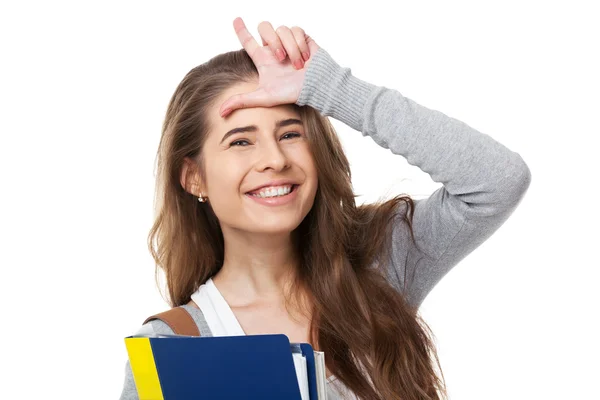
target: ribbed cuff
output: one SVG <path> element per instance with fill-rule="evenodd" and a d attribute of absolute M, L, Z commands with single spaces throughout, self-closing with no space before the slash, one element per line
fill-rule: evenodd
<path fill-rule="evenodd" d="M 316 109 L 323 115 L 332 117 L 362 132 L 364 107 L 371 93 L 378 87 L 352 76 L 350 68 L 343 68 L 321 47 L 313 56 L 306 73 L 303 86 L 296 104 L 301 106 L 308 105 Z"/>

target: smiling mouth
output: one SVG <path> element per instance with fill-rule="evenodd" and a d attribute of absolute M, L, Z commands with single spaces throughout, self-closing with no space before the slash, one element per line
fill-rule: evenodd
<path fill-rule="evenodd" d="M 246 193 L 246 195 L 258 198 L 265 199 L 272 199 L 285 197 L 289 195 L 295 191 L 299 185 L 297 184 L 293 184 L 291 185 L 286 185 L 274 188 L 271 188 L 263 190 L 259 190 L 251 192 Z"/>

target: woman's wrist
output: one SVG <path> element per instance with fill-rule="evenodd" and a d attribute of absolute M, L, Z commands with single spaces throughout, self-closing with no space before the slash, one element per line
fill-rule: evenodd
<path fill-rule="evenodd" d="M 377 86 L 354 77 L 351 73 L 351 69 L 342 67 L 332 58 L 326 50 L 320 48 L 311 58 L 311 62 L 305 74 L 304 82 L 298 99 L 296 103 L 301 106 L 306 105 L 313 107 L 323 115 L 330 116 L 345 123 L 355 129 L 361 130 L 363 117 L 364 105 Z"/>

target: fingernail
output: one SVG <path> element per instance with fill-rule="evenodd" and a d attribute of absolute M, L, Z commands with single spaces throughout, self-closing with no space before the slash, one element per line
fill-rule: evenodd
<path fill-rule="evenodd" d="M 307 52 L 303 52 L 302 55 L 305 61 L 308 61 L 309 58 L 309 54 Z"/>
<path fill-rule="evenodd" d="M 303 68 L 303 64 L 305 64 L 301 61 L 303 60 L 297 60 L 294 62 L 294 66 L 297 68 L 295 69 L 301 69 Z"/>
<path fill-rule="evenodd" d="M 283 50 L 281 49 L 277 49 L 276 52 L 276 57 L 280 60 L 278 61 L 282 61 L 284 60 L 286 56 Z"/>
<path fill-rule="evenodd" d="M 228 115 L 231 111 L 231 110 L 232 109 L 228 108 L 224 110 L 221 114 L 222 117 L 224 117 Z"/>

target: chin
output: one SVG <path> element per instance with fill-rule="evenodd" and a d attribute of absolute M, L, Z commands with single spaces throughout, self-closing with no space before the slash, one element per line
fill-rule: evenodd
<path fill-rule="evenodd" d="M 292 232 L 300 225 L 301 221 L 297 221 L 293 222 L 288 220 L 289 221 L 274 221 L 264 222 L 260 224 L 254 224 L 252 228 L 249 229 L 251 232 L 259 234 L 282 235 L 288 235 Z"/>

